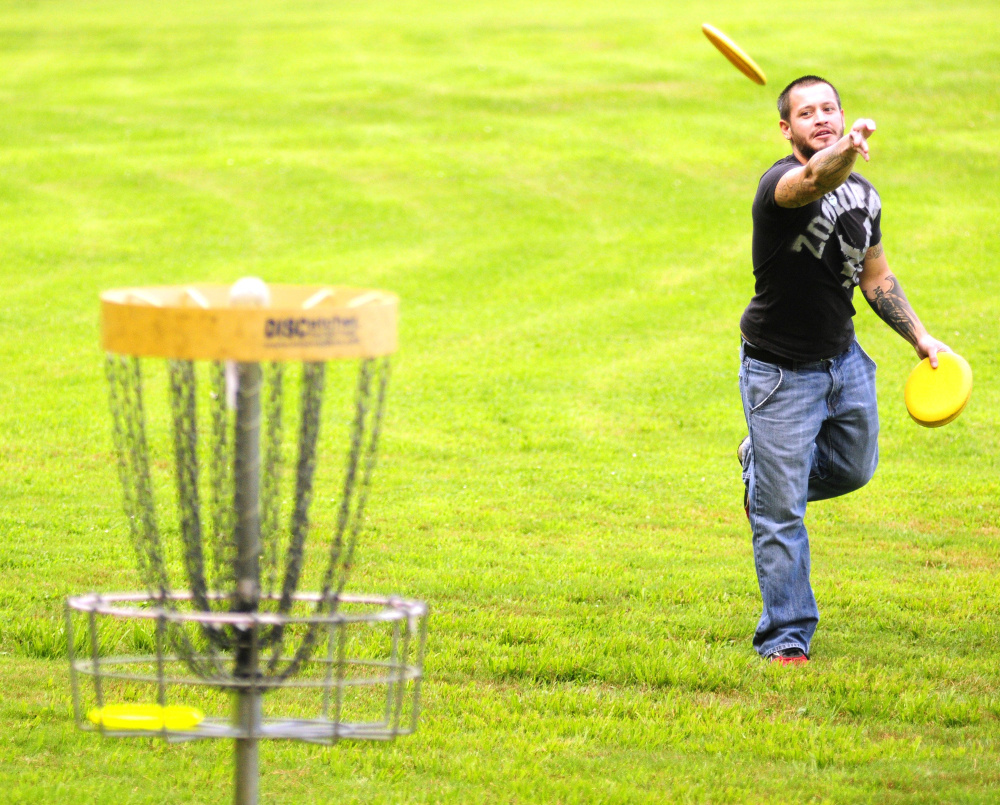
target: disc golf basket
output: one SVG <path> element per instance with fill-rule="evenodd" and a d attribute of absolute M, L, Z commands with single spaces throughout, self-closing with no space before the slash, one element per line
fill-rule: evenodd
<path fill-rule="evenodd" d="M 258 742 L 262 739 L 294 739 L 330 745 L 344 739 L 385 740 L 414 732 L 417 723 L 427 612 L 424 603 L 393 597 L 345 595 L 377 452 L 391 353 L 395 350 L 397 298 L 389 293 L 329 287 L 269 286 L 250 277 L 231 287 L 204 285 L 117 290 L 102 294 L 102 345 L 106 352 L 115 448 L 128 525 L 145 591 L 74 596 L 67 601 L 67 628 L 75 715 L 78 726 L 110 736 L 152 736 L 174 741 L 227 737 L 235 742 L 235 804 L 253 805 L 258 795 Z"/>

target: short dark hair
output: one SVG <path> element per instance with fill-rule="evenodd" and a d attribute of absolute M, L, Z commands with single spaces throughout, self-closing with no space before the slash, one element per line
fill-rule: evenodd
<path fill-rule="evenodd" d="M 821 77 L 814 75 L 806 75 L 792 81 L 780 94 L 777 102 L 780 118 L 785 121 L 790 121 L 791 107 L 790 94 L 793 89 L 800 86 L 808 86 L 816 84 L 827 84 L 834 92 L 837 102 L 838 108 L 842 107 L 839 93 L 832 83 Z"/>

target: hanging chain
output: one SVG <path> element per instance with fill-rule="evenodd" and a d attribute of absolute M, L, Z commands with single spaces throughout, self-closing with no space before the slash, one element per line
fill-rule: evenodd
<path fill-rule="evenodd" d="M 368 432 L 368 443 L 364 453 L 364 462 L 361 479 L 357 492 L 356 503 L 348 532 L 349 536 L 341 565 L 341 571 L 334 600 L 339 599 L 353 566 L 353 556 L 362 525 L 371 479 L 376 463 L 378 441 L 380 436 L 390 369 L 389 358 L 385 357 L 380 363 L 373 360 L 366 363 L 374 364 L 378 379 L 378 389 L 374 411 L 371 414 Z M 357 436 L 359 447 L 365 431 L 363 423 L 362 432 Z"/>
<path fill-rule="evenodd" d="M 213 362 L 210 368 L 210 384 L 211 418 L 209 452 L 209 470 L 211 526 L 207 543 L 210 556 L 210 587 L 219 599 L 227 598 L 234 584 L 234 564 L 235 558 L 233 496 L 233 443 L 232 434 L 233 424 L 227 401 L 225 363 Z"/>
<path fill-rule="evenodd" d="M 353 564 L 353 555 L 361 525 L 377 449 L 389 372 L 388 357 L 380 363 L 372 359 L 363 362 L 359 376 L 355 407 L 356 413 L 337 529 L 331 548 L 330 559 L 322 590 L 323 599 L 330 612 L 334 611 Z M 372 373 L 378 375 L 378 391 L 373 410 L 371 406 Z M 338 564 L 340 568 L 335 591 L 331 595 Z M 361 464 L 361 478 L 357 480 L 358 465 Z"/>
<path fill-rule="evenodd" d="M 113 436 L 120 479 L 122 484 L 125 512 L 133 544 L 138 560 L 140 574 L 150 595 L 162 602 L 170 593 L 163 557 L 161 540 L 156 521 L 149 462 L 149 451 L 146 443 L 140 359 L 108 354 L 106 359 L 106 371 L 109 381 L 109 398 L 113 422 Z"/>
<path fill-rule="evenodd" d="M 174 607 L 164 549 L 164 543 L 156 520 L 149 446 L 147 442 L 142 387 L 141 363 L 138 357 L 115 356 L 108 354 L 106 368 L 109 381 L 109 400 L 112 412 L 113 435 L 126 513 L 140 572 L 151 598 L 162 607 Z M 189 635 L 182 629 L 174 629 L 169 637 L 178 655 L 196 673 L 206 679 L 221 670 L 212 656 L 207 665 Z M 179 444 L 175 442 L 175 454 L 185 455 L 190 446 L 190 437 L 182 436 Z M 187 470 L 187 479 L 178 477 L 179 489 L 188 490 L 190 474 Z M 191 504 L 181 503 L 181 509 L 188 511 L 181 518 L 190 517 Z M 178 402 L 175 417 L 180 414 L 187 403 Z M 184 386 L 185 369 L 180 368 L 180 387 Z"/>
<path fill-rule="evenodd" d="M 195 608 L 200 611 L 210 611 L 205 576 L 198 479 L 196 388 L 194 365 L 192 361 L 168 360 L 170 387 L 170 403 L 173 419 L 173 434 L 178 504 L 184 564 Z"/>
<path fill-rule="evenodd" d="M 355 411 L 338 519 L 329 551 L 327 568 L 324 574 L 320 598 L 316 606 L 317 614 L 332 614 L 338 608 L 339 598 L 351 568 L 356 540 L 359 532 L 372 471 L 374 467 L 378 437 L 380 432 L 389 372 L 389 358 L 384 358 L 380 363 L 371 358 L 361 362 L 355 398 Z M 294 655 L 278 673 L 277 668 L 281 658 L 282 630 L 276 630 L 275 641 L 268 670 L 279 679 L 284 680 L 294 675 L 311 656 L 319 636 L 317 624 L 312 622 L 306 631 Z M 374 410 L 371 405 L 372 372 L 379 374 L 378 391 Z M 364 462 L 359 483 L 358 468 L 363 455 Z M 335 574 L 338 578 L 335 592 L 333 581 Z M 345 531 L 348 536 L 346 545 L 344 539 Z"/>
<path fill-rule="evenodd" d="M 265 597 L 269 597 L 274 593 L 281 545 L 280 517 L 281 513 L 281 486 L 284 466 L 283 457 L 283 389 L 284 363 L 272 363 L 266 368 L 264 380 L 266 393 L 262 412 L 265 428 L 262 434 L 263 441 L 260 504 L 261 512 L 262 592 Z"/>
<path fill-rule="evenodd" d="M 297 589 L 302 567 L 304 548 L 309 526 L 309 510 L 312 502 L 318 440 L 321 418 L 321 407 L 325 381 L 325 363 L 306 363 L 303 367 L 299 438 L 299 452 L 296 470 L 294 505 L 290 526 L 290 538 L 286 559 L 286 566 L 279 611 L 286 615 L 291 609 L 292 596 Z"/>
<path fill-rule="evenodd" d="M 293 607 L 293 598 L 299 583 L 309 529 L 309 512 L 312 501 L 326 372 L 326 364 L 306 362 L 303 366 L 300 396 L 298 455 L 295 471 L 295 485 L 293 505 L 289 527 L 289 534 L 284 557 L 284 573 L 278 605 L 278 613 L 288 615 Z M 272 658 L 272 668 L 280 655 L 285 629 L 280 624 L 264 633 L 261 639 L 262 645 L 275 646 Z"/>
<path fill-rule="evenodd" d="M 194 610 L 204 612 L 232 605 L 236 560 L 234 494 L 235 416 L 228 407 L 224 364 L 215 361 L 209 368 L 210 401 L 207 445 L 199 446 L 196 366 L 192 361 L 167 361 L 180 550 Z M 284 423 L 283 409 L 284 369 L 280 362 L 268 366 L 262 402 L 260 511 L 262 584 L 267 597 L 279 594 L 277 614 L 290 616 L 302 573 L 311 520 L 326 380 L 326 363 L 303 363 L 293 495 L 287 526 L 281 527 Z M 174 607 L 164 540 L 156 520 L 150 446 L 147 442 L 140 359 L 108 354 L 106 363 L 115 449 L 129 531 L 137 555 L 140 575 L 152 599 L 167 607 Z M 359 367 L 347 455 L 336 518 L 328 550 L 316 614 L 334 613 L 351 570 L 376 459 L 389 375 L 389 358 L 363 360 Z M 178 655 L 199 677 L 223 677 L 227 673 L 219 651 L 232 651 L 238 636 L 220 626 L 204 626 L 201 631 L 179 628 L 167 637 Z M 280 680 L 292 676 L 310 656 L 324 631 L 313 624 L 294 633 L 293 657 L 282 657 L 291 632 L 280 625 L 259 633 L 259 645 L 271 647 L 266 673 Z M 202 506 L 199 458 L 205 456 L 209 488 Z"/>

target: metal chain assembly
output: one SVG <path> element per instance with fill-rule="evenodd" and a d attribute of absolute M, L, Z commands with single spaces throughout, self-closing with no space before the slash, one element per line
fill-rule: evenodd
<path fill-rule="evenodd" d="M 263 368 L 259 388 L 239 392 L 259 394 L 259 494 L 249 501 L 239 501 L 235 478 L 240 473 L 236 445 L 242 439 L 226 386 L 233 378 L 221 361 L 208 365 L 207 399 L 199 398 L 198 368 L 193 361 L 167 360 L 167 368 L 177 523 L 169 525 L 157 515 L 153 463 L 160 468 L 163 460 L 152 457 L 143 401 L 143 375 L 140 359 L 109 355 L 107 361 L 114 439 L 127 519 L 143 582 L 152 598 L 175 607 L 174 590 L 188 590 L 191 609 L 200 612 L 246 610 L 248 605 L 237 586 L 238 566 L 236 530 L 243 515 L 259 520 L 259 550 L 248 560 L 255 563 L 261 586 L 251 594 L 253 612 L 260 606 L 285 617 L 292 613 L 314 527 L 311 516 L 324 413 L 326 363 L 303 363 L 298 381 L 297 434 L 290 500 L 284 500 L 287 364 L 274 363 Z M 376 458 L 389 376 L 388 357 L 360 361 L 347 451 L 334 527 L 323 550 L 326 558 L 315 614 L 334 613 L 351 572 Z M 172 629 L 168 636 L 175 652 L 197 673 L 213 678 L 228 675 L 225 664 L 230 652 L 247 638 L 221 626 L 203 624 L 200 629 Z M 292 677 L 310 657 L 321 635 L 315 625 L 291 635 L 283 622 L 260 628 L 253 638 L 258 649 L 267 649 L 269 656 L 259 673 L 281 679 Z M 184 571 L 180 579 L 169 557 L 177 556 Z M 239 513 L 249 505 L 254 511 Z"/>

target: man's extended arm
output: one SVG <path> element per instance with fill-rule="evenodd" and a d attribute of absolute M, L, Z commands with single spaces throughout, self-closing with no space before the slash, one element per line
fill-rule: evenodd
<path fill-rule="evenodd" d="M 859 154 L 868 162 L 869 156 L 868 138 L 875 132 L 875 122 L 869 119 L 859 119 L 843 137 L 832 145 L 815 153 L 802 167 L 791 170 L 784 174 L 775 189 L 775 200 L 780 207 L 795 208 L 803 206 L 819 199 L 845 182 L 850 175 Z"/>
<path fill-rule="evenodd" d="M 876 244 L 867 250 L 860 279 L 860 287 L 865 299 L 882 320 L 914 347 L 920 358 L 929 357 L 933 368 L 937 366 L 937 353 L 951 351 L 947 346 L 929 334 L 920 321 L 909 302 L 897 278 L 892 274 L 881 244 Z"/>

